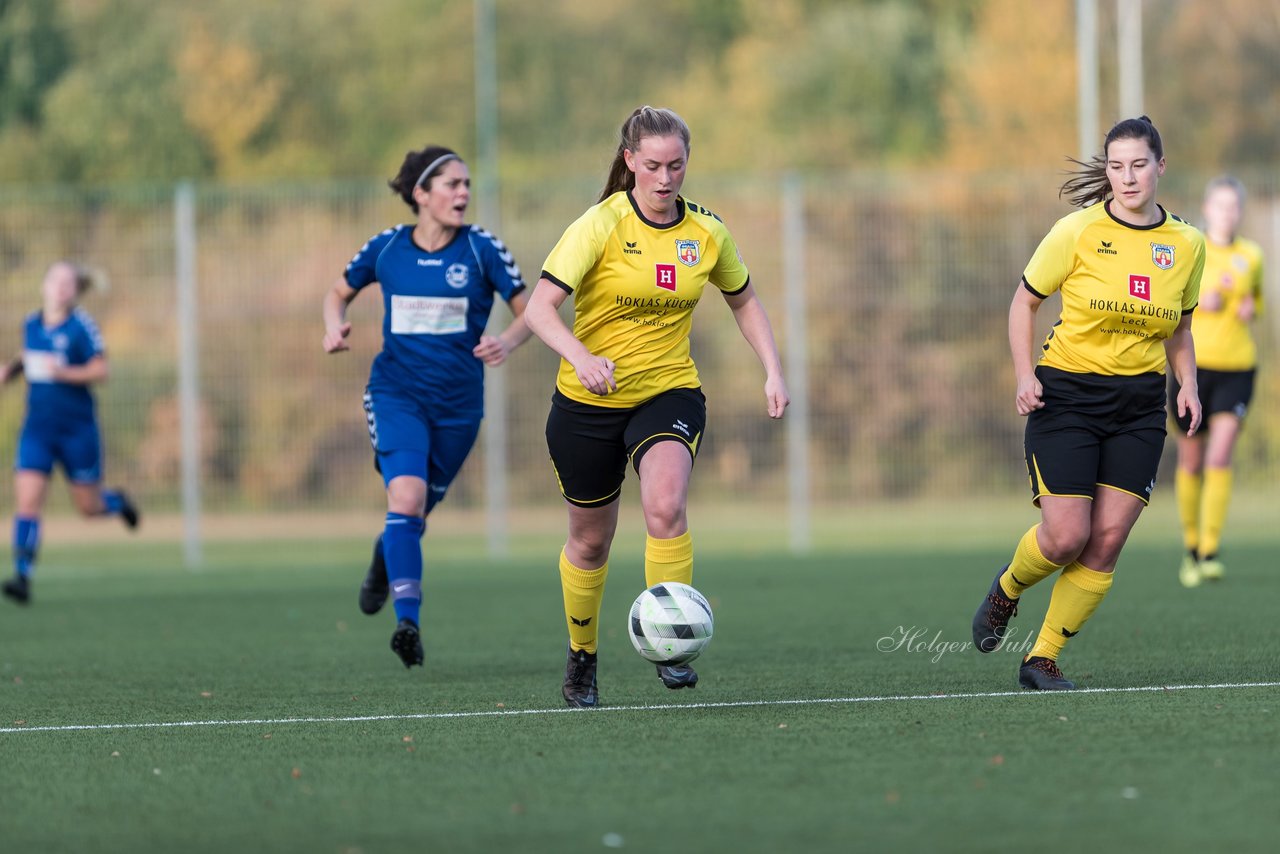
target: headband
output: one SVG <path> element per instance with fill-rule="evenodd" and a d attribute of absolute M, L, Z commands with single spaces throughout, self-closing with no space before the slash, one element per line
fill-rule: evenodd
<path fill-rule="evenodd" d="M 424 181 L 431 175 L 433 171 L 443 164 L 451 160 L 460 160 L 459 156 L 454 153 L 447 153 L 442 155 L 430 163 L 423 171 L 415 183 L 414 188 L 422 186 Z"/>

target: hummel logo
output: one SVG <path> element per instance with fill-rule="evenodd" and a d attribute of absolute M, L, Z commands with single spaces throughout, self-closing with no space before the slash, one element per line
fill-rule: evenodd
<path fill-rule="evenodd" d="M 632 242 L 624 241 L 625 245 L 624 254 L 643 255 L 642 251 L 636 248 L 638 242 Z"/>
<path fill-rule="evenodd" d="M 1065 628 L 1061 630 L 1064 637 L 1069 638 L 1076 636 L 1079 632 L 1079 630 L 1072 632 Z"/>
<path fill-rule="evenodd" d="M 581 627 L 585 627 L 589 625 L 592 620 L 592 617 L 588 617 L 582 620 L 580 620 L 575 617 L 570 616 L 570 619 L 573 624 Z"/>
<path fill-rule="evenodd" d="M 1112 255 L 1118 255 L 1118 252 L 1112 248 L 1112 242 L 1104 241 L 1100 241 L 1101 247 L 1096 250 L 1097 254 Z"/>

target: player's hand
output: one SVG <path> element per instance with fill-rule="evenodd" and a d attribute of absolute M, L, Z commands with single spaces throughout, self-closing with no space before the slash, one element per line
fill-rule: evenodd
<path fill-rule="evenodd" d="M 16 368 L 14 362 L 5 362 L 0 364 L 0 384 L 6 384 L 15 378 L 17 374 Z"/>
<path fill-rule="evenodd" d="M 1043 408 L 1045 404 L 1042 399 L 1043 389 L 1041 384 L 1033 374 L 1019 380 L 1016 395 L 1016 406 L 1018 414 L 1022 416 L 1027 416 L 1033 411 Z"/>
<path fill-rule="evenodd" d="M 576 375 L 583 386 L 592 393 L 602 396 L 608 395 L 612 391 L 616 391 L 618 387 L 613 375 L 616 365 L 606 357 L 589 355 L 578 363 L 573 365 Z"/>
<path fill-rule="evenodd" d="M 1211 288 L 1201 294 L 1198 307 L 1209 312 L 1215 312 L 1221 310 L 1223 306 L 1223 298 L 1221 293 L 1213 288 Z"/>
<path fill-rule="evenodd" d="M 1196 385 L 1189 386 L 1184 385 L 1179 388 L 1177 399 L 1177 410 L 1179 417 L 1185 417 L 1190 413 L 1190 424 L 1186 435 L 1191 438 L 1200 426 L 1202 418 L 1202 410 Z"/>
<path fill-rule="evenodd" d="M 344 322 L 341 326 L 331 329 L 327 329 L 323 341 L 323 345 L 325 352 L 330 354 L 350 349 L 346 340 L 351 331 L 352 327 L 351 322 Z"/>
<path fill-rule="evenodd" d="M 771 376 L 766 379 L 765 388 L 767 411 L 770 418 L 781 419 L 790 401 L 785 381 L 781 376 Z"/>
<path fill-rule="evenodd" d="M 473 348 L 473 355 L 484 362 L 487 366 L 496 367 L 504 363 L 510 350 L 501 337 L 484 335 L 480 339 L 478 345 Z"/>
<path fill-rule="evenodd" d="M 1255 301 L 1252 295 L 1248 295 L 1242 299 L 1237 311 L 1237 315 L 1238 319 L 1244 322 L 1249 322 L 1254 319 L 1256 311 L 1256 306 Z"/>

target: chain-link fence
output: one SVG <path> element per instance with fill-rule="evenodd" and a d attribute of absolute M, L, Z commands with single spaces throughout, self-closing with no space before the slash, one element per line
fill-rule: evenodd
<path fill-rule="evenodd" d="M 1006 309 L 1022 268 L 1039 239 L 1068 208 L 1055 197 L 1054 176 L 901 175 L 810 175 L 799 182 L 801 221 L 784 228 L 782 178 L 691 179 L 687 195 L 721 215 L 735 235 L 780 339 L 800 329 L 809 380 L 807 435 L 789 437 L 807 449 L 806 489 L 813 502 L 844 503 L 890 497 L 931 497 L 1013 492 L 1025 486 L 1005 329 Z M 332 357 L 321 352 L 320 298 L 368 237 L 409 213 L 378 181 L 356 184 L 196 188 L 199 471 L 203 507 L 210 512 L 369 509 L 380 505 L 382 484 L 373 472 L 360 399 L 369 364 L 380 344 L 380 299 L 366 293 L 352 305 L 352 352 Z M 112 280 L 109 292 L 87 296 L 83 306 L 98 319 L 109 348 L 112 377 L 98 392 L 109 482 L 126 484 L 153 511 L 179 510 L 183 456 L 179 407 L 174 187 L 89 190 L 46 188 L 0 190 L 0 350 L 17 351 L 22 317 L 39 306 L 39 280 L 51 260 L 69 258 L 103 268 Z M 787 426 L 765 418 L 761 372 L 721 300 L 710 292 L 695 316 L 693 349 L 709 400 L 710 422 L 693 489 L 699 501 L 747 501 L 780 509 L 788 498 Z M 558 502 L 542 434 L 557 359 L 535 339 L 508 362 L 505 491 L 513 508 Z M 594 186 L 581 182 L 531 186 L 508 180 L 503 187 L 500 233 L 532 283 L 559 233 L 594 199 Z M 1280 471 L 1280 383 L 1264 361 L 1254 412 L 1240 448 L 1240 482 L 1273 482 Z M 1280 258 L 1280 203 L 1275 186 L 1255 176 L 1243 233 L 1261 242 L 1269 260 Z M 484 443 L 479 443 L 448 499 L 463 506 L 483 506 Z M 9 387 L 0 399 L 0 457 L 12 459 L 23 407 L 20 389 Z M 1197 219 L 1200 178 L 1186 177 L 1163 188 L 1169 207 Z M 786 265 L 803 258 L 805 316 L 787 325 Z M 1273 350 L 1275 312 L 1258 323 L 1265 361 Z M 1274 262 L 1268 274 L 1272 308 L 1277 294 Z M 509 314 L 499 305 L 492 323 L 505 324 Z"/>

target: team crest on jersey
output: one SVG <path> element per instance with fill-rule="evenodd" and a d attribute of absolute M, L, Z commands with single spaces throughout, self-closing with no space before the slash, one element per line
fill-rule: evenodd
<path fill-rule="evenodd" d="M 1165 270 L 1171 269 L 1174 264 L 1174 246 L 1165 244 L 1151 243 L 1153 263 L 1160 269 Z"/>
<path fill-rule="evenodd" d="M 68 336 L 62 333 L 58 333 L 52 337 L 51 342 L 54 349 L 60 351 L 65 351 L 69 345 L 69 340 Z"/>
<path fill-rule="evenodd" d="M 447 269 L 445 275 L 446 282 L 452 287 L 456 289 L 461 289 L 466 287 L 469 281 L 469 273 L 466 266 L 459 263 L 455 263 L 450 265 Z"/>
<path fill-rule="evenodd" d="M 689 267 L 695 266 L 700 261 L 700 250 L 699 246 L 700 242 L 696 240 L 684 240 L 676 239 L 677 256 L 680 262 Z"/>

